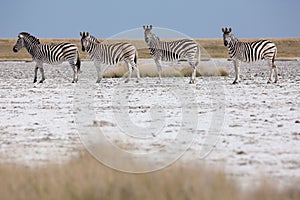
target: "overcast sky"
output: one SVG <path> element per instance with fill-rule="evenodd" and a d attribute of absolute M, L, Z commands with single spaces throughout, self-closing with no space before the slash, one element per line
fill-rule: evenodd
<path fill-rule="evenodd" d="M 183 33 L 194 38 L 218 38 L 222 37 L 221 30 L 222 26 L 230 26 L 237 37 L 244 38 L 263 38 L 286 37 L 300 37 L 300 0 L 227 0 L 223 1 L 209 0 L 205 1 L 199 0 L 150 0 L 146 1 L 140 0 L 123 0 L 121 1 L 109 0 L 102 1 L 98 0 L 72 0 L 68 1 L 58 0 L 10 0 L 1 2 L 0 11 L 0 38 L 12 38 L 17 37 L 18 33 L 22 31 L 27 31 L 40 38 L 79 38 L 79 31 L 88 31 L 97 37 L 106 38 L 123 31 L 135 28 L 140 28 L 144 24 L 151 24 L 155 27 L 169 28 Z"/>

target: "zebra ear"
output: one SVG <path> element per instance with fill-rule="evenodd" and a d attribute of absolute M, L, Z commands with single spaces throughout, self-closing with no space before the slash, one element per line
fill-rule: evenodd
<path fill-rule="evenodd" d="M 81 31 L 80 34 L 81 38 L 83 35 L 83 33 Z"/>
<path fill-rule="evenodd" d="M 146 26 L 144 25 L 143 24 L 143 29 L 146 30 Z"/>
<path fill-rule="evenodd" d="M 225 29 L 223 28 L 222 27 L 222 32 L 225 33 Z"/>
<path fill-rule="evenodd" d="M 232 29 L 230 27 L 229 29 L 229 33 L 230 33 Z"/>
<path fill-rule="evenodd" d="M 150 25 L 150 30 L 152 30 L 152 25 Z"/>
<path fill-rule="evenodd" d="M 86 36 L 89 36 L 89 32 L 86 32 Z"/>

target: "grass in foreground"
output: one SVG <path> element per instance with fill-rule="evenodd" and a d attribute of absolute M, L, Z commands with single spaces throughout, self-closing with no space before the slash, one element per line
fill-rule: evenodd
<path fill-rule="evenodd" d="M 300 198 L 300 190 L 296 188 L 292 188 L 280 191 L 269 185 L 264 184 L 259 188 L 251 192 L 241 192 L 236 183 L 227 179 L 224 173 L 206 169 L 201 163 L 184 165 L 177 163 L 172 166 L 160 171 L 152 173 L 135 175 L 122 173 L 106 167 L 102 165 L 90 156 L 85 153 L 78 158 L 71 159 L 68 163 L 57 165 L 51 164 L 41 167 L 32 168 L 11 164 L 0 164 L 0 194 L 1 200 L 20 199 L 40 200 L 41 199 L 62 199 L 66 200 L 71 199 L 124 199 L 141 199 L 145 200 L 152 199 L 207 199 L 211 200 L 220 199 L 228 199 L 232 200 L 239 199 L 267 199 L 277 200 L 289 199 L 291 200 Z"/>

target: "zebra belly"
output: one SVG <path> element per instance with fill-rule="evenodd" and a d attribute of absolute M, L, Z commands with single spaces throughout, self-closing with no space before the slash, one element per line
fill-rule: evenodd
<path fill-rule="evenodd" d="M 54 60 L 44 59 L 42 60 L 35 60 L 35 62 L 44 63 L 52 65 L 57 65 L 62 63 L 66 61 L 65 59 L 61 60 Z"/>
<path fill-rule="evenodd" d="M 252 59 L 248 59 L 242 58 L 244 59 L 239 59 L 240 61 L 248 63 L 255 62 L 260 60 L 264 60 L 262 58 L 258 58 L 251 60 Z"/>
<path fill-rule="evenodd" d="M 160 60 L 163 61 L 168 62 L 177 61 L 185 57 L 177 55 L 172 55 L 174 56 L 162 56 Z"/>
<path fill-rule="evenodd" d="M 180 58 L 176 59 L 166 58 L 162 58 L 161 61 L 170 62 L 178 60 Z"/>

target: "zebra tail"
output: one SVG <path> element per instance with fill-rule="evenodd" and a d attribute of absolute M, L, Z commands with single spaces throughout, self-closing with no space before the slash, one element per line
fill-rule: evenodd
<path fill-rule="evenodd" d="M 78 72 L 81 72 L 80 68 L 81 66 L 81 62 L 79 57 L 79 53 L 77 51 L 77 60 L 76 64 Z"/>
<path fill-rule="evenodd" d="M 198 44 L 197 51 L 198 56 L 196 61 L 195 66 L 198 66 L 199 62 L 200 64 L 201 54 L 200 47 Z"/>
<path fill-rule="evenodd" d="M 275 58 L 277 54 L 277 49 L 276 47 L 273 58 L 272 57 L 272 62 L 274 65 Z"/>
<path fill-rule="evenodd" d="M 137 61 L 138 57 L 137 50 L 135 52 L 134 62 L 136 65 L 137 67 Z M 132 69 L 133 70 L 134 70 L 133 66 Z"/>

